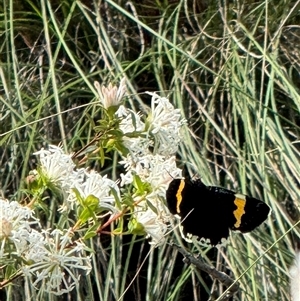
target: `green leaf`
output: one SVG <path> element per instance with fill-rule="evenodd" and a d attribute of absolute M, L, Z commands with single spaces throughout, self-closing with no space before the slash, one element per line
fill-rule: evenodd
<path fill-rule="evenodd" d="M 99 199 L 93 195 L 89 195 L 87 198 L 82 201 L 82 211 L 79 211 L 79 219 L 83 225 L 87 220 L 91 218 L 96 219 L 95 214 L 96 216 L 96 212 L 98 212 L 100 208 L 99 207 Z"/>
<path fill-rule="evenodd" d="M 110 187 L 110 191 L 114 198 L 118 209 L 121 209 L 121 201 L 117 192 L 113 187 Z"/>
<path fill-rule="evenodd" d="M 100 164 L 102 168 L 103 167 L 105 162 L 105 157 L 104 150 L 101 146 L 99 149 Z"/>
<path fill-rule="evenodd" d="M 81 221 L 81 224 L 85 223 L 87 220 L 94 217 L 94 213 L 88 208 L 84 208 L 81 212 L 79 216 L 79 220 Z"/>
<path fill-rule="evenodd" d="M 149 183 L 145 182 L 144 183 L 138 175 L 134 175 L 133 178 L 133 184 L 136 189 L 135 195 L 143 195 L 148 193 L 151 192 L 151 185 Z"/>
<path fill-rule="evenodd" d="M 91 208 L 92 206 L 95 210 L 98 207 L 99 203 L 99 199 L 93 195 L 92 194 L 88 196 L 87 196 L 85 200 L 84 201 L 85 206 L 89 206 Z"/>
<path fill-rule="evenodd" d="M 124 234 L 123 227 L 119 227 L 115 229 L 114 229 L 112 233 L 116 235 Z"/>
<path fill-rule="evenodd" d="M 101 223 L 97 221 L 93 226 L 88 229 L 84 236 L 84 239 L 88 239 L 93 237 L 97 235 L 97 229 L 99 228 L 100 224 Z"/>
<path fill-rule="evenodd" d="M 88 231 L 84 236 L 83 238 L 86 240 L 87 239 L 89 239 L 96 236 L 97 234 L 97 232 L 95 231 Z"/>
<path fill-rule="evenodd" d="M 141 223 L 137 222 L 137 220 L 133 218 L 129 221 L 128 225 L 128 229 L 131 234 L 141 235 L 145 235 L 145 232 L 144 227 Z"/>
<path fill-rule="evenodd" d="M 143 192 L 144 188 L 144 184 L 141 179 L 138 175 L 134 175 L 133 178 L 133 184 L 136 189 L 141 192 Z"/>
<path fill-rule="evenodd" d="M 151 202 L 146 199 L 147 206 L 148 205 L 151 209 L 151 210 L 157 214 L 158 216 L 158 212 L 157 209 Z"/>
<path fill-rule="evenodd" d="M 78 190 L 79 189 L 74 188 L 72 189 L 75 194 L 77 200 L 82 207 L 84 204 L 84 200 L 81 196 Z"/>

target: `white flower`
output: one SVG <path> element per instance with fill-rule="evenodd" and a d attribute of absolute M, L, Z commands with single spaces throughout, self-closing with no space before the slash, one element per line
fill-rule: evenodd
<path fill-rule="evenodd" d="M 48 150 L 43 149 L 33 154 L 39 156 L 40 163 L 40 167 L 41 171 L 46 178 L 53 184 L 57 186 L 61 186 L 63 188 L 69 188 L 72 184 L 78 178 L 78 174 L 74 171 L 75 165 L 72 159 L 70 154 L 65 154 L 61 148 L 57 146 L 50 145 Z"/>
<path fill-rule="evenodd" d="M 151 187 L 151 192 L 144 197 L 148 200 L 139 204 L 135 207 L 135 211 L 133 215 L 137 222 L 143 226 L 144 230 L 152 239 L 151 243 L 156 244 L 163 243 L 165 234 L 167 230 L 167 225 L 170 220 L 170 216 L 169 211 L 162 201 L 166 194 L 166 191 L 170 182 L 175 178 L 181 177 L 181 170 L 176 167 L 176 161 L 174 156 L 167 159 L 163 156 L 157 155 L 148 155 L 140 158 L 136 158 L 137 162 L 134 162 L 133 158 L 129 156 L 121 162 L 127 170 L 126 174 L 121 176 L 122 180 L 121 185 L 132 183 L 134 174 L 139 176 L 143 182 L 149 183 Z M 148 206 L 150 202 L 152 206 Z M 155 207 L 155 211 L 151 210 Z"/>
<path fill-rule="evenodd" d="M 0 253 L 3 257 L 6 254 L 5 247 L 7 243 L 11 242 L 14 244 L 15 248 L 14 252 L 21 257 L 24 251 L 28 249 L 28 243 L 32 231 L 31 226 L 39 223 L 33 216 L 33 211 L 27 207 L 22 206 L 18 203 L 14 201 L 13 202 L 9 202 L 3 199 L 0 199 L 0 241 L 2 241 Z"/>
<path fill-rule="evenodd" d="M 116 117 L 121 118 L 126 117 L 128 114 L 128 110 L 124 105 L 120 105 L 118 109 L 115 113 Z"/>
<path fill-rule="evenodd" d="M 181 177 L 181 170 L 176 167 L 176 160 L 175 156 L 166 159 L 164 156 L 156 155 L 149 154 L 142 157 L 137 158 L 133 158 L 129 155 L 120 162 L 124 167 L 127 171 L 125 175 L 121 175 L 122 180 L 122 184 L 130 184 L 129 180 L 133 179 L 134 174 L 138 175 L 142 180 L 151 184 L 152 189 L 154 193 L 159 195 L 164 197 L 164 195 L 169 183 L 175 178 Z"/>
<path fill-rule="evenodd" d="M 290 274 L 291 278 L 290 282 L 291 296 L 293 301 L 300 301 L 300 254 L 299 250 L 296 254 L 295 259 L 291 268 L 290 269 Z"/>
<path fill-rule="evenodd" d="M 85 177 L 82 183 L 75 183 L 73 187 L 77 190 L 82 198 L 86 198 L 91 195 L 92 195 L 99 199 L 99 206 L 106 208 L 115 213 L 118 210 L 114 206 L 115 200 L 111 192 L 112 188 L 115 192 L 120 200 L 120 193 L 119 188 L 115 182 L 109 179 L 108 179 L 106 175 L 102 177 L 100 174 L 92 170 L 90 171 L 85 170 Z M 76 197 L 73 191 L 70 195 L 68 201 L 71 202 L 76 201 Z"/>
<path fill-rule="evenodd" d="M 35 288 L 58 295 L 70 292 L 79 282 L 80 276 L 82 273 L 87 274 L 91 271 L 90 257 L 82 255 L 83 252 L 86 247 L 83 243 L 76 241 L 72 241 L 72 232 L 67 230 L 66 234 L 59 230 L 55 230 L 50 233 L 48 232 L 44 232 L 43 249 L 41 255 L 37 260 L 37 261 L 23 269 L 25 276 L 31 277 L 33 281 L 32 283 Z"/>
<path fill-rule="evenodd" d="M 147 138 L 138 137 L 134 138 L 123 137 L 123 142 L 125 147 L 129 150 L 130 154 L 133 158 L 138 158 L 146 155 L 150 155 L 151 153 L 149 149 L 153 145 L 153 141 L 152 141 Z"/>
<path fill-rule="evenodd" d="M 180 110 L 174 108 L 167 98 L 161 97 L 155 93 L 146 92 L 147 94 L 152 95 L 151 106 L 151 112 L 148 117 L 147 120 L 150 125 L 149 132 L 153 135 L 155 140 L 153 154 L 160 154 L 166 156 L 174 155 L 177 152 L 179 143 L 181 139 L 180 130 L 184 122 L 181 117 Z"/>
<path fill-rule="evenodd" d="M 138 113 L 136 113 L 132 110 L 125 108 L 122 104 L 118 109 L 115 114 L 118 118 L 121 118 L 120 128 L 124 134 L 128 133 L 144 131 L 145 127 L 145 125 L 141 120 L 141 115 Z"/>
<path fill-rule="evenodd" d="M 102 86 L 102 88 L 98 81 L 94 81 L 94 85 L 102 102 L 104 108 L 107 109 L 112 106 L 119 106 L 125 94 L 126 90 L 126 79 L 122 77 L 119 87 L 114 86 L 110 83 L 108 87 Z"/>
<path fill-rule="evenodd" d="M 151 95 L 152 95 L 151 110 L 147 119 L 146 124 L 141 120 L 141 116 L 140 114 L 128 109 L 121 105 L 115 113 L 116 117 L 120 118 L 121 120 L 119 128 L 124 134 L 123 141 L 124 145 L 128 150 L 132 157 L 138 157 L 150 154 L 159 154 L 168 157 L 176 153 L 181 138 L 180 135 L 180 130 L 184 122 L 181 118 L 180 111 L 174 108 L 167 98 L 161 97 L 154 93 L 146 92 Z"/>
<path fill-rule="evenodd" d="M 23 255 L 26 260 L 35 261 L 33 262 L 41 261 L 46 256 L 48 256 L 48 253 L 45 247 L 45 236 L 43 235 L 44 231 L 42 229 L 42 233 L 34 229 L 32 229 L 29 236 L 28 235 L 27 242 L 28 244 L 26 249 Z"/>
<path fill-rule="evenodd" d="M 76 194 L 73 189 L 76 189 L 84 199 L 91 195 L 96 196 L 99 200 L 99 206 L 109 209 L 111 211 L 116 211 L 113 194 L 111 194 L 112 188 L 120 199 L 120 194 L 119 189 L 116 183 L 105 176 L 103 177 L 93 170 L 89 171 L 85 169 L 76 169 L 70 155 L 64 154 L 61 148 L 54 146 L 50 146 L 48 151 L 43 149 L 36 153 L 35 154 L 40 156 L 40 170 L 42 171 L 42 175 L 48 179 L 50 183 L 54 184 L 59 188 L 64 195 L 63 202 L 59 210 L 61 212 L 67 212 L 72 209 L 75 209 L 77 202 Z"/>
<path fill-rule="evenodd" d="M 145 124 L 141 120 L 141 115 L 129 109 L 127 109 L 121 105 L 115 114 L 119 118 L 121 119 L 120 126 L 120 130 L 125 134 L 123 137 L 123 143 L 130 153 L 132 157 L 137 157 L 145 155 L 150 153 L 149 148 L 153 145 L 153 141 L 150 140 L 145 131 Z M 134 135 L 133 137 L 129 137 L 129 133 Z"/>
<path fill-rule="evenodd" d="M 143 226 L 144 230 L 147 234 L 148 237 L 151 237 L 151 244 L 155 244 L 157 245 L 162 244 L 165 240 L 165 233 L 167 232 L 168 228 L 166 224 L 166 219 L 162 218 L 162 214 L 158 215 L 148 207 L 147 209 L 143 209 L 141 205 L 137 207 L 133 215 L 137 222 Z"/>

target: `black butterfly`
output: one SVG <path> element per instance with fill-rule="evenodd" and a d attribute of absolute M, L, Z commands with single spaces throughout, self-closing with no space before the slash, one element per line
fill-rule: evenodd
<path fill-rule="evenodd" d="M 237 230 L 243 233 L 250 232 L 266 220 L 270 211 L 269 206 L 260 200 L 219 187 L 210 186 L 206 186 L 199 180 L 174 179 L 169 186 L 166 194 L 167 204 L 169 209 L 172 214 L 181 216 L 181 221 L 182 231 L 185 239 L 189 241 L 193 235 L 204 242 L 208 242 L 214 246 L 222 243 L 223 239 L 227 239 L 229 235 L 229 230 Z"/>

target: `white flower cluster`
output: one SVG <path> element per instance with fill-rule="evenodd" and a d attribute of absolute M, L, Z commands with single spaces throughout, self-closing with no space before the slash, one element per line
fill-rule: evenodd
<path fill-rule="evenodd" d="M 152 239 L 152 243 L 157 244 L 162 243 L 167 229 L 168 218 L 169 220 L 168 210 L 162 201 L 165 195 L 168 185 L 174 178 L 181 177 L 181 170 L 176 167 L 175 158 L 174 156 L 177 151 L 180 140 L 180 130 L 184 122 L 181 117 L 180 110 L 174 108 L 167 98 L 161 97 L 155 93 L 145 92 L 152 97 L 151 102 L 151 110 L 143 122 L 142 117 L 140 113 L 136 113 L 132 110 L 125 107 L 121 102 L 126 90 L 124 78 L 120 84 L 119 88 L 111 85 L 101 88 L 98 82 L 94 83 L 105 110 L 111 106 L 118 107 L 115 116 L 121 120 L 119 129 L 123 132 L 123 143 L 129 152 L 129 155 L 120 162 L 125 167 L 126 173 L 121 175 L 121 186 L 128 184 L 132 184 L 134 176 L 139 176 L 142 181 L 151 185 L 151 193 L 146 196 L 146 200 L 138 204 L 135 208 L 134 217 L 139 224 L 143 226 L 144 230 Z M 146 202 L 151 202 L 152 206 L 148 206 Z M 156 211 L 151 210 L 156 207 Z"/>
<path fill-rule="evenodd" d="M 9 202 L 3 199 L 0 199 L 0 237 L 1 243 L 0 256 L 1 260 L 9 255 L 7 248 L 6 248 L 8 244 L 14 244 L 15 255 L 21 255 L 27 250 L 28 246 L 28 238 L 30 235 L 32 228 L 32 226 L 38 224 L 37 220 L 33 218 L 33 212 L 31 209 L 22 206 L 18 203 L 14 201 L 13 202 Z"/>
<path fill-rule="evenodd" d="M 22 258 L 22 261 L 28 264 L 22 265 L 20 269 L 25 276 L 29 277 L 34 287 L 38 288 L 42 287 L 45 291 L 59 295 L 65 293 L 70 292 L 78 282 L 80 273 L 89 273 L 91 269 L 90 260 L 89 256 L 84 255 L 83 251 L 86 248 L 84 244 L 77 241 L 72 241 L 72 233 L 68 232 L 64 233 L 57 230 L 51 232 L 47 231 L 39 231 L 39 222 L 34 218 L 32 210 L 15 202 L 10 202 L 0 198 L 0 239 L 1 243 L 0 256 L 2 265 L 10 262 L 12 258 Z"/>
<path fill-rule="evenodd" d="M 41 289 L 46 292 L 58 295 L 70 292 L 74 287 L 78 285 L 81 274 L 86 275 L 91 271 L 90 256 L 83 256 L 86 247 L 82 242 L 76 241 L 72 241 L 72 232 L 70 231 L 63 232 L 57 229 L 50 232 L 45 230 L 36 241 L 37 246 L 30 249 L 38 250 L 38 253 L 32 254 L 33 252 L 27 254 L 26 259 L 34 259 L 34 263 L 28 266 L 22 268 L 24 275 L 28 277 L 33 286 L 37 289 Z"/>
<path fill-rule="evenodd" d="M 110 193 L 111 187 L 120 195 L 119 189 L 115 182 L 107 178 L 107 176 L 102 176 L 98 173 L 92 170 L 80 169 L 76 169 L 71 154 L 65 154 L 59 146 L 50 145 L 48 150 L 42 149 L 34 154 L 39 156 L 41 173 L 47 180 L 47 182 L 56 187 L 60 192 L 64 194 L 64 202 L 59 211 L 68 211 L 74 208 L 77 198 L 74 192 L 74 188 L 79 192 L 81 197 L 85 198 L 92 195 L 99 199 L 99 206 L 110 209 L 111 211 L 115 211 L 115 207 L 111 206 L 114 204 L 114 200 Z"/>
<path fill-rule="evenodd" d="M 128 151 L 128 155 L 120 163 L 125 169 L 126 173 L 121 175 L 121 186 L 132 185 L 135 179 L 139 178 L 142 183 L 146 184 L 145 195 L 134 201 L 134 208 L 132 218 L 145 233 L 152 238 L 151 243 L 158 244 L 163 242 L 169 220 L 169 212 L 163 201 L 169 183 L 175 178 L 181 177 L 181 170 L 176 167 L 175 155 L 180 141 L 180 128 L 184 122 L 181 118 L 179 111 L 172 106 L 167 98 L 161 97 L 154 93 L 149 93 L 152 97 L 151 112 L 143 119 L 142 115 L 124 107 L 120 103 L 126 91 L 125 80 L 122 80 L 119 88 L 112 86 L 100 87 L 99 83 L 94 83 L 106 110 L 113 105 L 113 110 L 107 110 L 109 119 L 118 118 L 117 124 L 124 135 L 123 142 Z M 77 286 L 80 275 L 89 273 L 91 269 L 90 257 L 85 254 L 87 249 L 83 242 L 73 239 L 73 230 L 41 230 L 39 222 L 31 209 L 16 202 L 9 202 L 0 198 L 0 263 L 4 265 L 16 258 L 20 258 L 17 268 L 35 288 L 59 295 L 70 291 Z M 39 157 L 40 164 L 33 178 L 33 189 L 40 189 L 39 194 L 43 194 L 43 189 L 49 188 L 62 196 L 63 203 L 58 211 L 66 213 L 78 208 L 77 204 L 88 207 L 90 201 L 94 209 L 98 206 L 99 212 L 104 208 L 108 213 L 121 214 L 116 205 L 121 203 L 122 199 L 118 185 L 106 176 L 102 176 L 93 170 L 77 169 L 72 159 L 72 154 L 67 154 L 59 147 L 51 145 L 48 149 L 42 149 L 34 154 Z M 78 219 L 79 224 L 91 218 L 87 212 L 92 209 L 75 211 L 81 215 Z"/>
<path fill-rule="evenodd" d="M 125 167 L 126 173 L 121 175 L 121 185 L 131 184 L 135 175 L 139 176 L 143 182 L 148 182 L 151 186 L 151 193 L 146 196 L 146 200 L 136 205 L 134 217 L 138 223 L 142 225 L 145 231 L 152 239 L 152 244 L 161 244 L 164 240 L 164 236 L 167 230 L 166 224 L 169 220 L 168 210 L 162 201 L 164 197 L 169 183 L 175 178 L 181 177 L 181 170 L 176 167 L 175 156 L 180 140 L 180 130 L 184 122 L 181 118 L 179 110 L 174 108 L 167 98 L 158 96 L 157 94 L 148 92 L 152 96 L 151 105 L 151 111 L 148 115 L 145 124 L 141 120 L 141 115 L 133 112 L 122 105 L 116 113 L 117 117 L 123 117 L 120 127 L 124 134 L 138 132 L 143 134 L 137 136 L 131 135 L 125 136 L 123 140 L 125 145 L 129 151 L 129 155 L 120 162 Z M 153 206 L 148 206 L 146 202 L 150 202 Z M 151 209 L 156 207 L 156 212 Z"/>
<path fill-rule="evenodd" d="M 1 201 L 0 221 L 1 225 L 0 238 L 2 242 L 1 256 L 10 256 L 7 252 L 7 244 L 13 243 L 15 245 L 16 255 L 21 257 L 26 260 L 29 264 L 22 267 L 23 274 L 30 278 L 33 286 L 58 295 L 66 293 L 72 290 L 78 283 L 79 277 L 81 273 L 87 273 L 91 270 L 90 261 L 90 256 L 86 256 L 83 251 L 86 247 L 83 243 L 76 240 L 72 241 L 72 235 L 69 231 L 63 232 L 59 230 L 47 231 L 43 230 L 39 231 L 31 227 L 32 222 L 38 227 L 38 223 L 33 217 L 33 211 L 14 202 Z M 91 195 L 97 198 L 99 202 L 99 207 L 104 208 L 111 212 L 116 212 L 115 202 L 111 194 L 112 188 L 119 197 L 120 194 L 119 189 L 115 182 L 103 176 L 92 170 L 80 169 L 76 169 L 70 154 L 65 154 L 61 148 L 56 146 L 51 145 L 48 150 L 42 149 L 34 154 L 39 156 L 40 163 L 38 176 L 42 178 L 47 187 L 52 187 L 63 195 L 64 202 L 61 206 L 60 211 L 68 212 L 76 207 L 75 205 L 78 201 L 75 191 L 83 200 Z"/>
<path fill-rule="evenodd" d="M 83 170 L 75 171 L 75 165 L 72 159 L 70 154 L 65 154 L 63 150 L 59 147 L 54 145 L 50 145 L 48 149 L 43 148 L 39 151 L 33 154 L 39 156 L 40 166 L 40 171 L 47 179 L 49 183 L 51 183 L 58 188 L 66 189 L 67 190 L 73 186 L 74 182 L 82 182 Z"/>

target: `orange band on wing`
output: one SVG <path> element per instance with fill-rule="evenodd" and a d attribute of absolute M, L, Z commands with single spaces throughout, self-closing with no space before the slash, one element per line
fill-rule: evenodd
<path fill-rule="evenodd" d="M 236 197 L 234 203 L 237 207 L 237 208 L 233 213 L 236 219 L 236 224 L 235 222 L 234 226 L 237 230 L 240 227 L 241 223 L 242 216 L 245 214 L 245 210 L 244 210 L 246 203 L 246 201 L 245 196 L 238 194 L 236 194 L 235 197 Z"/>
<path fill-rule="evenodd" d="M 180 205 L 182 201 L 182 192 L 185 186 L 185 181 L 183 180 L 181 180 L 176 195 L 177 202 L 176 205 L 176 212 L 179 213 L 180 213 Z"/>

